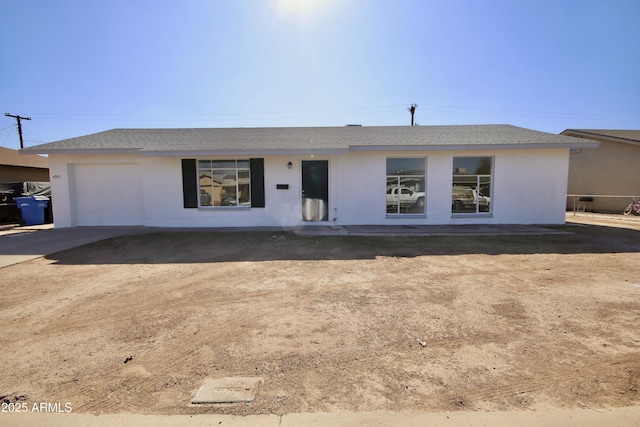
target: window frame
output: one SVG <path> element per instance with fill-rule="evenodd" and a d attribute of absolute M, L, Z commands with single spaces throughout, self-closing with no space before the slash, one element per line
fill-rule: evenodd
<path fill-rule="evenodd" d="M 452 188 L 451 193 L 452 201 L 451 212 L 452 216 L 471 216 L 475 217 L 480 216 L 493 216 L 493 192 L 495 161 L 495 156 L 454 156 L 452 159 Z M 475 183 L 467 185 L 474 185 L 475 187 L 476 194 L 480 195 L 480 188 L 488 185 L 489 189 L 489 194 L 482 194 L 482 196 L 488 199 L 487 204 L 489 208 L 485 211 L 480 209 L 482 206 L 477 195 L 474 202 L 475 208 L 475 212 L 470 212 L 466 211 L 462 212 L 458 212 L 454 211 L 453 191 L 456 186 L 456 177 L 463 177 L 467 180 L 470 178 L 475 177 Z M 490 174 L 483 174 L 471 173 L 473 174 L 460 173 L 456 174 L 456 159 L 490 159 Z M 469 189 L 472 191 L 475 189 L 471 188 Z"/>
<path fill-rule="evenodd" d="M 397 218 L 426 217 L 427 205 L 427 171 L 428 157 L 416 156 L 393 156 L 385 158 L 385 177 L 386 181 L 385 194 L 385 213 L 387 218 Z M 422 211 L 412 212 L 411 208 L 404 207 L 399 199 L 394 212 L 389 212 L 389 208 L 387 195 L 391 189 L 398 188 L 401 192 L 403 187 L 413 191 L 417 191 L 424 192 L 423 205 L 417 207 L 422 209 Z M 389 160 L 393 159 L 422 160 L 422 174 L 400 173 L 388 174 Z M 407 179 L 421 179 L 421 183 L 424 188 L 422 191 L 418 190 L 414 190 L 402 185 L 403 181 Z M 396 182 L 394 186 L 389 185 L 390 179 L 395 179 Z"/>
<path fill-rule="evenodd" d="M 199 158 L 196 163 L 197 183 L 197 205 L 198 209 L 215 210 L 239 210 L 250 209 L 252 206 L 252 188 L 251 159 L 247 158 L 235 159 L 207 159 Z M 233 185 L 224 185 L 223 183 L 216 185 L 214 181 L 215 171 L 233 171 Z M 234 200 L 232 204 L 224 205 L 221 203 L 230 197 L 223 198 L 224 190 L 225 187 L 233 187 Z M 204 190 L 201 182 L 203 173 L 208 173 L 212 183 L 204 188 L 210 188 L 210 193 Z M 210 194 L 211 200 L 210 205 L 202 205 L 202 199 L 203 193 Z M 220 188 L 221 197 L 219 205 L 215 205 L 215 188 Z M 243 186 L 247 186 L 248 199 L 245 200 L 241 198 Z M 208 162 L 210 166 L 203 165 L 204 162 Z"/>

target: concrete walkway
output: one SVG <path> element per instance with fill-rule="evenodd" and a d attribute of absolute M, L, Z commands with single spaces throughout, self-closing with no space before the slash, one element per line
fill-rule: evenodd
<path fill-rule="evenodd" d="M 4 426 L 30 427 L 34 426 L 69 427 L 108 427 L 112 426 L 129 427 L 151 427 L 180 426 L 194 427 L 217 426 L 242 427 L 298 427 L 302 426 L 319 427 L 401 426 L 408 427 L 505 427 L 509 426 L 530 427 L 555 427 L 559 426 L 594 427 L 637 427 L 640 423 L 640 406 L 599 410 L 586 409 L 580 410 L 558 410 L 511 412 L 485 412 L 405 413 L 306 413 L 301 414 L 237 416 L 231 415 L 154 415 L 110 414 L 106 415 L 42 413 L 0 413 L 0 423 Z"/>

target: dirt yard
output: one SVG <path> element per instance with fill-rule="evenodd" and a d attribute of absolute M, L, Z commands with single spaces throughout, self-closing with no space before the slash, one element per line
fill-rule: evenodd
<path fill-rule="evenodd" d="M 71 403 L 73 412 L 95 413 L 186 414 L 209 413 L 245 414 L 332 411 L 512 411 L 557 408 L 599 408 L 640 405 L 640 222 L 556 227 L 574 234 L 537 236 L 382 238 L 330 237 L 302 237 L 286 233 L 161 233 L 112 239 L 1 269 L 0 324 L 0 401 Z M 192 406 L 189 402 L 206 377 L 259 376 L 265 381 L 253 403 Z"/>

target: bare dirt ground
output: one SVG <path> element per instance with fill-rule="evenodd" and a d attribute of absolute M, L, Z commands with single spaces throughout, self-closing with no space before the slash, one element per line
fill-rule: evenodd
<path fill-rule="evenodd" d="M 116 238 L 0 269 L 0 360 L 0 401 L 69 402 L 74 412 L 99 413 L 181 414 L 214 413 L 244 414 L 331 411 L 504 411 L 558 408 L 599 408 L 640 405 L 640 223 L 583 219 L 593 225 L 556 227 L 574 234 L 537 236 L 381 238 L 331 237 L 302 237 L 286 233 L 162 233 Z M 265 381 L 253 403 L 194 406 L 189 403 L 205 377 L 260 376 Z"/>

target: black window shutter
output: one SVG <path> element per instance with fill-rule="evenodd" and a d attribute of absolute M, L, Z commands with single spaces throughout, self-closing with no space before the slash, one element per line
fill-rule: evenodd
<path fill-rule="evenodd" d="M 265 197 L 264 174 L 264 158 L 251 158 L 250 163 L 251 207 L 264 208 L 265 206 Z"/>
<path fill-rule="evenodd" d="M 183 198 L 184 208 L 198 208 L 197 188 L 198 189 L 197 183 L 196 159 L 182 159 L 182 170 L 183 192 Z"/>

